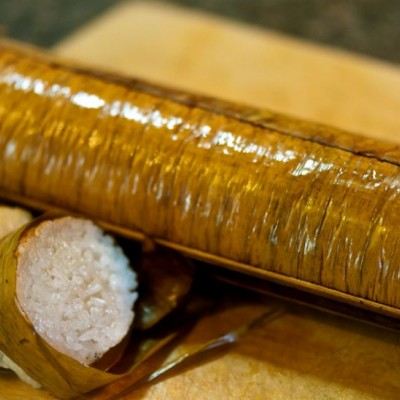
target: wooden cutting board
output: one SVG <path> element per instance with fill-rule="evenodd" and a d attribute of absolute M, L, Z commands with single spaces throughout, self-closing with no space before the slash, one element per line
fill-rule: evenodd
<path fill-rule="evenodd" d="M 61 43 L 53 50 L 58 54 L 83 62 L 169 85 L 283 112 L 331 124 L 377 137 L 400 141 L 400 69 L 381 62 L 330 49 L 207 15 L 162 4 L 147 2 L 133 2 L 117 7 Z M 297 306 L 273 322 L 258 329 L 245 338 L 240 345 L 208 362 L 128 395 L 125 399 L 137 400 L 202 399 L 212 400 L 239 399 L 291 399 L 340 400 L 398 399 L 400 392 L 400 334 L 399 334 Z M 244 306 L 204 319 L 187 340 L 185 346 L 191 346 L 218 332 L 223 332 L 249 316 L 257 314 L 261 306 Z M 10 372 L 0 375 L 0 400 L 28 399 L 37 400 L 54 399 L 50 395 L 33 389 L 17 380 Z"/>

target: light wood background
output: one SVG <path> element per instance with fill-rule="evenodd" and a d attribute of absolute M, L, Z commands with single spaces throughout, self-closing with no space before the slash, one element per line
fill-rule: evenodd
<path fill-rule="evenodd" d="M 152 2 L 133 2 L 116 8 L 61 43 L 53 51 L 71 59 L 176 87 L 280 111 L 378 137 L 400 142 L 400 69 L 381 62 L 307 43 L 262 30 L 191 11 Z M 400 395 L 400 334 L 303 308 L 295 308 L 279 319 L 249 335 L 239 346 L 207 363 L 130 394 L 125 398 L 133 400 L 205 399 L 209 400 L 246 399 L 274 400 L 283 399 L 347 400 L 398 399 Z M 243 306 L 202 321 L 184 345 L 190 346 L 217 332 L 222 332 L 242 320 L 260 312 L 260 306 Z M 0 399 L 18 399 L 48 400 L 53 398 L 42 391 L 37 391 L 20 382 L 10 373 L 0 375 Z"/>

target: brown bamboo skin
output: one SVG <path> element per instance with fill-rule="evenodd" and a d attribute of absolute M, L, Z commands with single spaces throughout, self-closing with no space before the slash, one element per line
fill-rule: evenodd
<path fill-rule="evenodd" d="M 178 249 L 247 272 L 264 275 L 274 280 L 400 317 L 400 246 L 400 198 L 400 152 L 397 146 L 353 135 L 327 127 L 299 121 L 283 116 L 171 91 L 141 82 L 85 70 L 3 43 L 0 47 L 0 190 L 6 197 L 75 211 L 106 222 L 128 233 L 140 232 Z"/>

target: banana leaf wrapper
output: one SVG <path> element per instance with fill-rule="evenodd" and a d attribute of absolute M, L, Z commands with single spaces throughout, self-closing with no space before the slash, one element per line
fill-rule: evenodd
<path fill-rule="evenodd" d="M 66 399 L 79 397 L 83 394 L 138 371 L 137 376 L 133 375 L 131 382 L 139 379 L 147 367 L 143 365 L 147 358 L 152 356 L 162 347 L 175 337 L 175 333 L 166 331 L 165 335 L 154 338 L 146 332 L 136 337 L 137 341 L 130 348 L 129 360 L 123 360 L 123 354 L 127 344 L 125 340 L 107 353 L 103 359 L 91 366 L 85 366 L 72 358 L 56 350 L 43 339 L 35 330 L 19 303 L 16 293 L 16 282 L 19 244 L 35 233 L 36 229 L 42 222 L 64 217 L 64 214 L 50 213 L 29 223 L 14 233 L 12 233 L 0 240 L 0 350 L 18 365 L 28 375 L 45 389 L 59 398 Z M 152 318 L 154 325 L 161 318 L 157 309 L 159 301 L 164 302 L 166 296 L 172 296 L 165 287 L 163 293 L 158 295 L 158 301 L 148 302 L 154 311 Z M 105 371 L 117 361 L 125 362 L 119 373 L 113 373 Z M 178 303 L 180 299 L 174 298 L 174 304 Z M 157 368 L 153 366 L 150 372 L 154 372 Z M 167 313 L 161 311 L 162 317 Z"/>
<path fill-rule="evenodd" d="M 75 211 L 91 217 L 117 233 L 139 239 L 150 237 L 159 243 L 210 263 L 255 276 L 397 319 L 400 315 L 400 233 L 398 229 L 400 222 L 400 150 L 397 145 L 378 141 L 282 115 L 163 88 L 142 81 L 91 70 L 3 41 L 0 45 L 0 189 L 2 197 L 39 209 L 57 208 Z"/>

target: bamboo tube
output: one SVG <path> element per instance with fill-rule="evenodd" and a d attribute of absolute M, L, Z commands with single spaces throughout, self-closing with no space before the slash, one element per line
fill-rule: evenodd
<path fill-rule="evenodd" d="M 267 111 L 261 111 L 162 88 L 148 83 L 74 66 L 33 51 L 4 42 L 0 46 L 0 196 L 28 205 L 44 209 L 56 207 L 85 214 L 130 237 L 150 236 L 160 243 L 207 261 L 397 318 L 400 314 L 399 224 L 400 154 L 398 146 L 354 135 L 332 128 L 302 121 Z"/>

